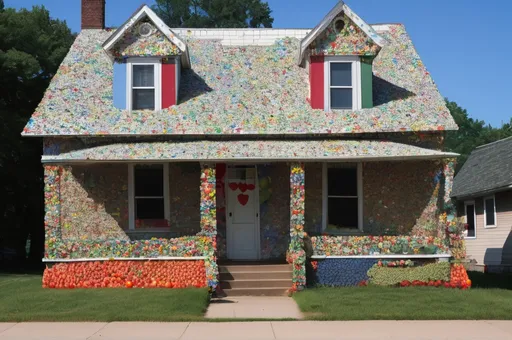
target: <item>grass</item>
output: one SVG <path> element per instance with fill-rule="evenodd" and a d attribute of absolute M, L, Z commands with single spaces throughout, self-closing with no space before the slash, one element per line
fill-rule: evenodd
<path fill-rule="evenodd" d="M 105 322 L 118 321 L 203 321 L 203 315 L 209 303 L 208 289 L 117 289 L 113 288 L 103 289 L 76 289 L 70 290 L 42 289 L 41 284 L 41 275 L 0 275 L 0 322 L 45 321 L 101 321 Z"/>
<path fill-rule="evenodd" d="M 512 275 L 500 275 L 473 273 L 470 276 L 474 284 L 472 289 L 468 290 L 451 289 L 430 287 L 417 287 L 397 288 L 372 286 L 366 287 L 328 288 L 314 288 L 295 294 L 294 298 L 307 319 L 314 320 L 470 320 L 480 319 L 512 320 Z"/>

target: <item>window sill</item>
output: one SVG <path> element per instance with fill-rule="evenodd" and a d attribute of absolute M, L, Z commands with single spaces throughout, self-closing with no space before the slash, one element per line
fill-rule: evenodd
<path fill-rule="evenodd" d="M 491 225 L 487 226 L 484 226 L 484 229 L 493 229 L 497 228 L 497 225 Z"/>
<path fill-rule="evenodd" d="M 355 230 L 353 231 L 326 231 L 319 233 L 311 233 L 312 236 L 362 236 L 366 235 L 365 233 L 359 230 Z"/>

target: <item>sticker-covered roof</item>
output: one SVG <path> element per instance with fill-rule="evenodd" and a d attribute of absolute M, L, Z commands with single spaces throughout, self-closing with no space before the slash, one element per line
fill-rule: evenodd
<path fill-rule="evenodd" d="M 97 146 L 65 152 L 54 152 L 45 154 L 42 158 L 42 162 L 79 161 L 133 161 L 142 160 L 147 161 L 170 160 L 180 161 L 185 160 L 205 161 L 246 160 L 313 160 L 354 161 L 423 159 L 452 158 L 459 154 L 438 151 L 405 144 L 388 141 L 354 140 L 311 140 L 291 141 L 259 140 L 231 141 L 193 141 L 120 143 Z"/>
<path fill-rule="evenodd" d="M 373 62 L 374 86 L 373 93 L 374 107 L 369 109 L 329 112 L 313 109 L 307 101 L 309 90 L 307 69 L 295 65 L 300 43 L 296 38 L 278 39 L 272 46 L 256 46 L 228 47 L 215 40 L 200 40 L 186 37 L 191 63 L 191 70 L 182 70 L 179 105 L 160 111 L 128 111 L 115 108 L 113 104 L 113 64 L 101 46 L 113 32 L 106 30 L 82 30 L 52 81 L 41 102 L 23 131 L 24 135 L 38 136 L 47 135 L 163 135 L 184 134 L 195 135 L 212 134 L 223 135 L 246 134 L 299 135 L 448 130 L 457 128 L 437 88 L 401 24 L 375 26 L 380 36 L 387 42 Z"/>

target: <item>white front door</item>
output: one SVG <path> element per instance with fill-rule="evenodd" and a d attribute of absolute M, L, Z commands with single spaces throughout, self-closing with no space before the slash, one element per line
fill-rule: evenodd
<path fill-rule="evenodd" d="M 259 200 L 257 180 L 257 173 L 255 167 L 228 167 L 226 184 L 227 208 L 227 254 L 229 259 L 238 260 L 255 260 L 259 258 Z"/>

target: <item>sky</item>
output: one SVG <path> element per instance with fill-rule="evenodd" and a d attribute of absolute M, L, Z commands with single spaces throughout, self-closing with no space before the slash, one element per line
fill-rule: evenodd
<path fill-rule="evenodd" d="M 420 56 L 427 67 L 443 96 L 465 108 L 471 117 L 498 127 L 503 123 L 509 122 L 512 116 L 512 109 L 508 102 L 512 95 L 512 67 L 506 63 L 512 55 L 512 45 L 511 41 L 512 29 L 508 22 L 512 11 L 512 0 L 489 0 L 485 1 L 469 0 L 346 0 L 347 5 L 368 23 L 400 23 L 404 24 Z M 312 28 L 322 19 L 338 0 L 268 0 L 274 19 L 274 28 Z M 80 0 L 5 0 L 5 7 L 30 8 L 35 5 L 43 5 L 49 10 L 52 17 L 65 20 L 74 33 L 80 31 Z M 154 0 L 107 0 L 106 11 L 106 26 L 120 26 L 143 3 L 151 5 Z"/>

